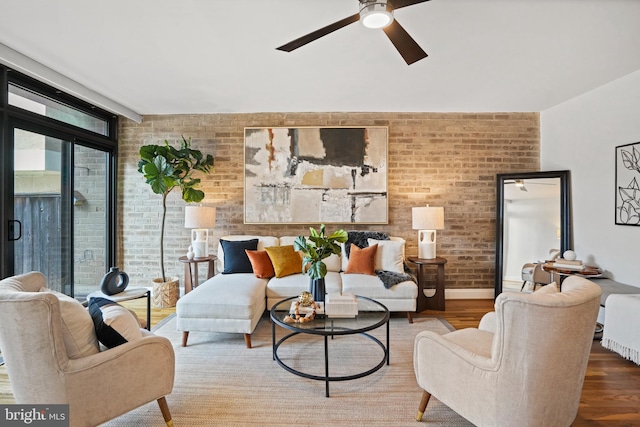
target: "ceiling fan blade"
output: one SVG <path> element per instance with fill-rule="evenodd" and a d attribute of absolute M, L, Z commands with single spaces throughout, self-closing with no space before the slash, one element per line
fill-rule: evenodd
<path fill-rule="evenodd" d="M 333 32 L 359 20 L 359 13 L 357 13 L 348 17 L 315 31 L 296 39 L 277 48 L 276 49 L 281 51 L 290 52 L 313 41 L 318 39 Z"/>
<path fill-rule="evenodd" d="M 391 0 L 390 2 L 394 10 L 397 9 L 416 4 L 423 3 L 430 0 Z"/>
<path fill-rule="evenodd" d="M 409 65 L 428 56 L 426 53 L 398 22 L 396 19 L 391 24 L 383 29 L 383 30 L 394 45 L 405 61 Z"/>

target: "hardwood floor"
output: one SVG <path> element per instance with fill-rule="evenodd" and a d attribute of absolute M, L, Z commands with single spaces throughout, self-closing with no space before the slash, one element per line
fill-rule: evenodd
<path fill-rule="evenodd" d="M 640 367 L 603 348 L 597 338 L 593 343 L 581 399 L 579 413 L 572 427 L 595 426 L 620 427 L 640 426 Z M 446 312 L 427 310 L 420 315 L 431 315 L 443 317 L 457 329 L 468 327 L 477 327 L 480 318 L 487 312 L 493 310 L 493 300 L 446 300 Z M 0 369 L 0 404 L 14 403 L 13 397 L 5 368 L 3 365 Z M 174 308 L 160 309 L 152 308 L 151 322 L 152 326 L 176 311 Z M 146 315 L 146 304 L 144 299 L 121 303 L 134 310 L 143 319 Z"/>

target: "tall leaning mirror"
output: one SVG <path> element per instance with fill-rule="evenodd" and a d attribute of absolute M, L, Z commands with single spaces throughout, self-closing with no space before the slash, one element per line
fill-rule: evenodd
<path fill-rule="evenodd" d="M 522 272 L 524 264 L 548 260 L 555 253 L 562 253 L 572 247 L 570 199 L 570 171 L 547 171 L 539 172 L 497 174 L 497 199 L 495 289 L 496 298 L 501 292 L 509 290 L 520 291 L 523 283 Z"/>

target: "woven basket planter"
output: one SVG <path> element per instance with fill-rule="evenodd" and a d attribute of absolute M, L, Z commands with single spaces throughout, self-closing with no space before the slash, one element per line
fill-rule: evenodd
<path fill-rule="evenodd" d="M 170 278 L 170 281 L 162 282 L 162 278 L 153 279 L 154 285 L 153 283 L 152 302 L 153 306 L 157 308 L 164 308 L 175 307 L 179 297 L 179 278 Z"/>

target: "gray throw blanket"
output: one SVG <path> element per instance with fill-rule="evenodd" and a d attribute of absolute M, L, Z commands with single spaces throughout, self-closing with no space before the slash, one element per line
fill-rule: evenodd
<path fill-rule="evenodd" d="M 390 271 L 380 270 L 376 270 L 375 272 L 377 276 L 383 283 L 386 289 L 388 289 L 397 284 L 406 281 L 412 281 L 417 283 L 417 279 L 411 274 L 403 273 L 399 273 Z M 407 269 L 406 264 L 405 266 L 405 272 Z"/>
<path fill-rule="evenodd" d="M 369 238 L 377 240 L 390 240 L 389 236 L 385 233 L 377 232 L 373 231 L 348 231 L 347 234 L 348 236 L 344 246 L 347 258 L 349 258 L 350 252 L 350 248 L 352 243 L 362 249 L 368 247 L 368 240 Z"/>
<path fill-rule="evenodd" d="M 348 237 L 345 246 L 345 253 L 348 259 L 349 258 L 351 243 L 352 243 L 361 248 L 365 248 L 368 247 L 368 239 L 383 240 L 390 240 L 389 236 L 385 233 L 372 231 L 347 231 Z M 383 270 L 376 270 L 375 272 L 377 276 L 382 282 L 386 289 L 388 289 L 397 284 L 406 281 L 413 281 L 417 283 L 416 279 L 412 274 L 408 274 L 410 271 L 405 263 L 404 267 L 405 273 L 400 273 Z"/>

